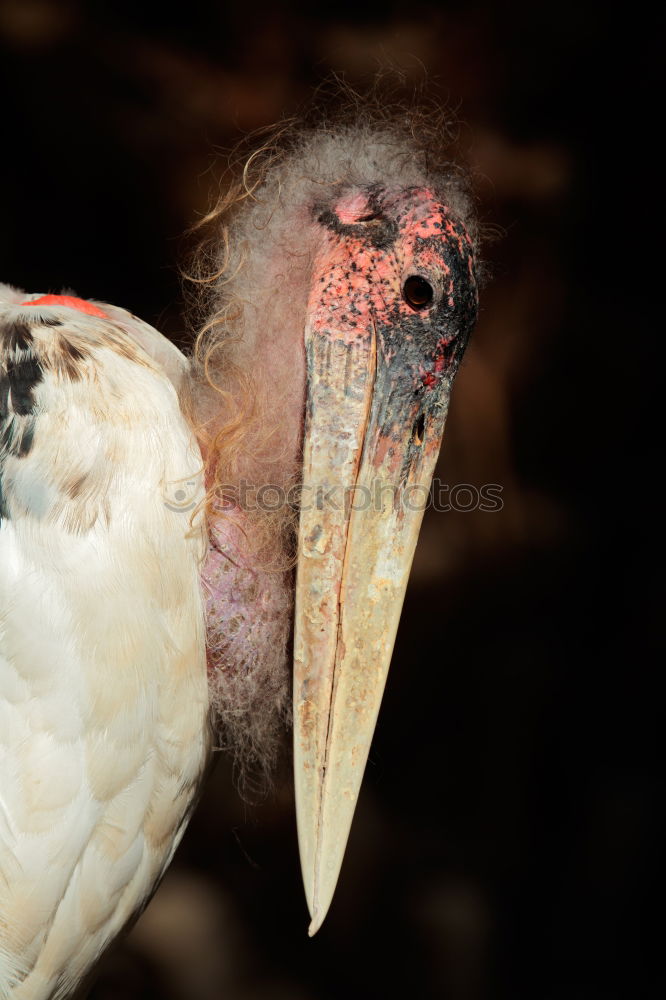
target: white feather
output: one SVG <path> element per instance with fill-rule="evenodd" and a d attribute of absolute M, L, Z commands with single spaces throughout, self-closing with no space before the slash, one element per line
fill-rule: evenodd
<path fill-rule="evenodd" d="M 195 510 L 203 495 L 200 451 L 179 410 L 176 393 L 164 370 L 137 344 L 159 345 L 160 335 L 141 324 L 138 336 L 130 337 L 133 317 L 115 310 L 111 321 L 61 308 L 20 306 L 24 296 L 0 287 L 0 365 L 9 365 L 4 331 L 16 323 L 28 325 L 43 378 L 32 388 L 33 414 L 15 413 L 9 391 L 4 431 L 11 422 L 14 438 L 32 419 L 34 436 L 26 455 L 0 445 L 0 494 L 6 515 L 0 522 L 0 999 L 39 1000 L 67 997 L 111 939 L 148 898 L 180 839 L 203 772 L 208 748 L 208 702 L 199 569 L 206 548 L 202 518 Z M 64 342 L 80 351 L 75 373 L 62 352 Z M 185 363 L 174 361 L 173 348 L 151 353 L 171 359 L 174 382 Z M 63 326 L 42 325 L 43 318 L 62 320 Z"/>

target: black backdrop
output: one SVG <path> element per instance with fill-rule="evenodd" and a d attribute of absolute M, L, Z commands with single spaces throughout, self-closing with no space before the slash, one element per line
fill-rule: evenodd
<path fill-rule="evenodd" d="M 361 87 L 380 59 L 396 60 L 413 83 L 427 70 L 462 120 L 457 152 L 472 164 L 484 224 L 502 233 L 484 249 L 492 277 L 483 294 L 481 319 L 456 387 L 439 474 L 447 483 L 502 484 L 501 513 L 428 513 L 413 573 L 384 705 L 338 894 L 322 932 L 308 941 L 287 770 L 269 799 L 250 808 L 234 792 L 228 762 L 218 766 L 168 877 L 132 935 L 105 960 L 93 998 L 284 1000 L 407 996 L 456 1000 L 640 997 L 657 992 L 658 926 L 652 915 L 661 797 L 656 771 L 658 526 L 655 321 L 648 311 L 658 239 L 659 161 L 648 101 L 658 85 L 658 28 L 636 10 L 613 19 L 602 9 L 568 2 L 499 7 L 485 0 L 448 4 L 318 5 L 191 1 L 175 9 L 152 3 L 3 0 L 0 4 L 2 124 L 0 278 L 34 292 L 65 287 L 128 307 L 182 343 L 179 267 L 185 249 L 181 234 L 203 211 L 224 170 L 212 151 L 298 107 L 333 69 Z"/>

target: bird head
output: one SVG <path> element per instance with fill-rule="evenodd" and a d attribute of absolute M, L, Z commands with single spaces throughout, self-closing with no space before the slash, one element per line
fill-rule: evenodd
<path fill-rule="evenodd" d="M 264 173 L 231 227 L 227 245 L 249 247 L 247 267 L 226 257 L 221 316 L 227 316 L 230 297 L 244 302 L 244 318 L 235 341 L 237 366 L 258 376 L 271 403 L 273 431 L 285 468 L 298 468 L 300 498 L 293 645 L 293 712 L 296 809 L 301 863 L 313 934 L 320 927 L 334 894 L 382 697 L 414 551 L 443 434 L 452 382 L 476 317 L 477 292 L 470 206 L 450 169 L 431 170 L 425 152 L 386 123 L 374 128 L 366 123 L 342 130 L 323 129 L 293 142 L 290 151 Z M 208 360 L 229 330 L 224 320 L 207 345 Z"/>

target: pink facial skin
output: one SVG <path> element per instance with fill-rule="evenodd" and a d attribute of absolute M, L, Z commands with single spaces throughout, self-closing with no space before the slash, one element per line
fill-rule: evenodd
<path fill-rule="evenodd" d="M 428 188 L 390 189 L 374 187 L 344 192 L 335 199 L 332 208 L 317 210 L 324 237 L 316 260 L 309 306 L 309 339 L 320 342 L 317 353 L 354 368 L 357 354 L 370 355 L 374 339 L 377 355 L 371 419 L 372 451 L 376 464 L 388 457 L 390 466 L 405 474 L 418 452 L 404 446 L 405 435 L 416 425 L 426 432 L 414 435 L 425 442 L 417 454 L 431 454 L 439 448 L 445 414 L 444 391 L 451 383 L 476 316 L 478 300 L 474 269 L 473 244 L 464 226 Z M 420 285 L 421 298 L 410 295 L 410 284 Z"/>
<path fill-rule="evenodd" d="M 415 311 L 400 293 L 408 275 L 422 275 L 432 284 L 435 294 L 432 304 L 422 315 L 427 315 L 443 303 L 450 312 L 476 304 L 472 242 L 463 226 L 430 190 L 425 188 L 379 192 L 356 191 L 345 193 L 335 203 L 332 211 L 323 213 L 329 232 L 314 266 L 318 279 L 313 282 L 309 309 L 314 329 L 347 343 L 367 337 L 370 326 L 402 324 L 405 339 L 415 336 L 409 327 Z M 424 359 L 424 386 L 431 384 L 428 374 L 438 379 L 443 370 L 443 347 L 452 339 L 444 335 L 436 339 L 430 350 L 430 359 Z M 389 361 L 391 347 L 386 341 L 383 345 Z M 467 303 L 470 287 L 474 289 L 471 303 Z M 461 281 L 460 268 L 466 272 L 466 280 Z"/>

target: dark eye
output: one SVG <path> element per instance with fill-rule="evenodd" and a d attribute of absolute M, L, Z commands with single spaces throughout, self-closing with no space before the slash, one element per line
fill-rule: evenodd
<path fill-rule="evenodd" d="M 427 280 L 418 275 L 412 275 L 406 279 L 403 288 L 403 296 L 405 300 L 412 308 L 420 310 L 426 308 L 432 302 L 434 293 L 432 287 Z"/>

